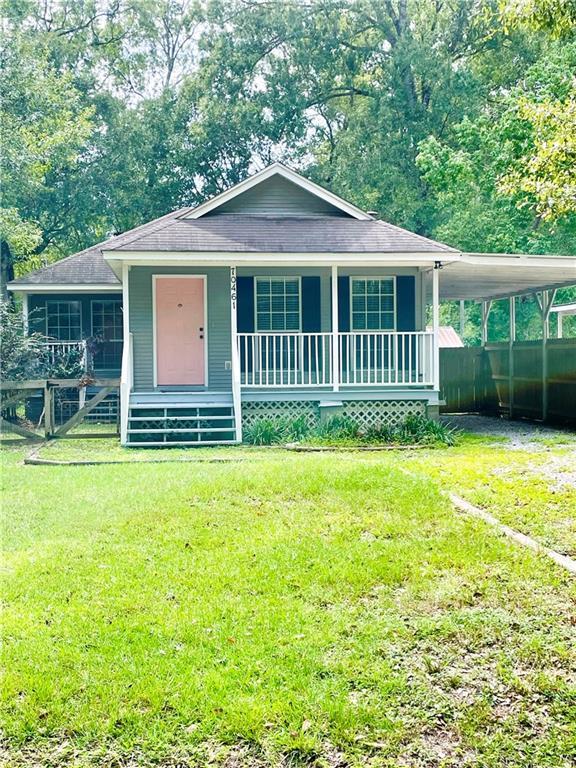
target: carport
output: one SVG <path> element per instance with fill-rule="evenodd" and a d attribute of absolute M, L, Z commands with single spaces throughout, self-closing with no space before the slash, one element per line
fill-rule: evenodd
<path fill-rule="evenodd" d="M 576 339 L 550 337 L 550 319 L 557 290 L 561 288 L 576 286 L 576 257 L 567 256 L 461 253 L 436 263 L 427 293 L 433 304 L 436 293 L 440 301 L 460 301 L 462 315 L 465 300 L 481 303 L 481 346 L 441 351 L 440 380 L 446 411 L 469 411 L 505 412 L 511 417 L 525 417 L 557 421 L 576 422 Z M 541 338 L 529 341 L 517 341 L 517 299 L 532 295 L 537 302 L 541 319 Z M 494 302 L 503 299 L 508 301 L 509 332 L 507 342 L 491 343 L 488 338 L 488 322 Z"/>

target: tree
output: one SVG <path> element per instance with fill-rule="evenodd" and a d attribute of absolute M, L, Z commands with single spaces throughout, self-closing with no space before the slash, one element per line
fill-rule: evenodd
<path fill-rule="evenodd" d="M 1 289 L 4 296 L 6 281 L 14 277 L 15 265 L 42 251 L 50 242 L 50 229 L 40 221 L 42 212 L 33 211 L 31 203 L 51 194 L 60 183 L 63 175 L 74 171 L 82 147 L 92 130 L 91 120 L 92 110 L 83 104 L 70 76 L 60 74 L 51 65 L 46 51 L 30 45 L 20 34 L 8 35 L 0 55 L 3 73 L 2 113 L 1 118 L 4 129 L 3 154 L 3 211 L 1 217 L 2 254 Z"/>

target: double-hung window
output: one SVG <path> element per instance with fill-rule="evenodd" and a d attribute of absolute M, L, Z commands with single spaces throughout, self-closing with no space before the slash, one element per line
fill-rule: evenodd
<path fill-rule="evenodd" d="M 122 305 L 119 299 L 92 301 L 92 335 L 99 340 L 95 354 L 94 363 L 97 368 L 114 368 L 119 366 L 121 361 L 123 333 L 123 318 Z"/>
<path fill-rule="evenodd" d="M 394 330 L 396 314 L 395 277 L 353 277 L 350 279 L 351 285 L 351 303 L 352 331 L 363 331 Z"/>
<path fill-rule="evenodd" d="M 81 316 L 81 306 L 79 301 L 66 301 L 48 300 L 46 303 L 46 333 L 47 337 L 61 341 L 78 341 L 82 339 Z"/>
<path fill-rule="evenodd" d="M 257 332 L 298 332 L 301 328 L 301 285 L 299 277 L 255 277 L 255 326 Z"/>

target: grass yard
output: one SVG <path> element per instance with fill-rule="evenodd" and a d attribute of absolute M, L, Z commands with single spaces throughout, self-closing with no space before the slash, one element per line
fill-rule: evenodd
<path fill-rule="evenodd" d="M 550 484 L 538 485 L 536 508 L 523 456 L 507 459 L 504 446 L 471 440 L 454 449 L 382 454 L 290 454 L 275 450 L 229 449 L 195 454 L 240 459 L 226 463 L 162 463 L 79 467 L 22 465 L 23 448 L 3 449 L 4 638 L 2 695 L 4 762 L 9 766 L 227 766 L 409 767 L 454 766 L 566 768 L 576 762 L 576 580 L 552 563 L 499 537 L 486 525 L 455 512 L 439 490 L 445 484 L 478 503 L 483 486 L 490 504 L 502 494 L 522 500 L 507 522 L 532 526 L 530 533 L 573 546 L 567 518 L 574 515 L 574 494 L 562 496 L 563 511 L 554 512 L 559 493 Z M 106 454 L 105 440 L 61 443 L 42 452 L 45 457 L 85 458 L 91 451 Z M 542 455 L 564 455 L 562 444 Z M 495 512 L 502 518 L 508 506 L 505 498 Z M 406 477 L 401 465 L 417 474 Z"/>

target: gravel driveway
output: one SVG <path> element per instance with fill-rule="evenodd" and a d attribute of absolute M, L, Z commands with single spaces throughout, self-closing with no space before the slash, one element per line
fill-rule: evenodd
<path fill-rule="evenodd" d="M 505 438 L 508 442 L 510 450 L 527 452 L 540 455 L 523 470 L 533 476 L 539 476 L 545 479 L 553 490 L 561 490 L 567 488 L 576 488 L 576 431 L 564 430 L 528 422 L 507 420 L 502 418 L 471 415 L 453 415 L 443 417 L 443 421 L 467 433 Z M 504 467 L 496 472 L 503 475 L 511 470 Z"/>
<path fill-rule="evenodd" d="M 548 445 L 543 441 L 552 439 L 560 443 L 573 444 L 576 451 L 576 431 L 561 429 L 529 422 L 495 417 L 474 415 L 461 415 L 457 414 L 443 417 L 442 420 L 463 431 L 475 434 L 506 438 L 510 443 L 511 448 L 531 451 L 546 450 Z"/>

